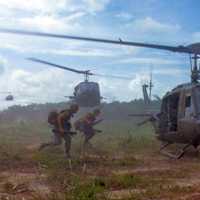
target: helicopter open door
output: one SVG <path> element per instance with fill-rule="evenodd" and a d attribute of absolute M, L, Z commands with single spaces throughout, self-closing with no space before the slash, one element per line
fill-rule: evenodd
<path fill-rule="evenodd" d="M 180 94 L 179 92 L 175 92 L 175 93 L 168 95 L 163 98 L 162 107 L 161 105 L 161 110 L 162 116 L 161 114 L 162 119 L 162 123 L 160 128 L 165 132 L 172 131 L 174 132 L 177 131 L 178 121 L 179 106 Z"/>
<path fill-rule="evenodd" d="M 181 93 L 177 92 L 173 94 L 168 98 L 170 98 L 169 101 L 169 120 L 170 122 L 169 127 L 169 131 L 177 131 L 178 121 L 178 116 L 179 108 L 178 110 L 179 106 L 180 94 Z"/>
<path fill-rule="evenodd" d="M 200 117 L 200 86 L 196 86 L 193 90 L 193 96 L 192 94 L 193 98 L 193 112 L 194 112 L 193 114 L 195 115 L 196 119 L 198 119 L 199 121 Z"/>
<path fill-rule="evenodd" d="M 181 91 L 181 98 L 179 106 L 179 119 L 186 119 L 188 120 L 193 118 L 194 114 L 194 96 L 193 91 L 190 87 L 189 89 L 185 89 Z"/>
<path fill-rule="evenodd" d="M 185 118 L 189 119 L 190 118 L 193 116 L 193 109 L 192 98 L 191 94 L 186 94 L 185 99 Z"/>

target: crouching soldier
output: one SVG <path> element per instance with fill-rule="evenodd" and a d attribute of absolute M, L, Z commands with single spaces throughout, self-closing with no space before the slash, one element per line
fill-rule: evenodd
<path fill-rule="evenodd" d="M 97 119 L 101 113 L 99 109 L 95 109 L 93 112 L 89 113 L 88 113 L 82 118 L 77 120 L 74 124 L 75 129 L 83 133 L 85 138 L 84 139 L 84 145 L 83 147 L 89 146 L 92 147 L 92 144 L 91 146 L 90 141 L 94 136 L 97 132 L 101 132 L 100 130 L 94 129 L 94 126 L 102 121 L 102 119 L 97 120 Z"/>
<path fill-rule="evenodd" d="M 48 146 L 54 146 L 61 145 L 62 143 L 63 138 L 65 142 L 65 153 L 67 158 L 70 158 L 71 140 L 71 136 L 76 133 L 74 132 L 72 132 L 71 129 L 71 119 L 74 115 L 74 114 L 78 112 L 79 108 L 78 105 L 74 104 L 75 105 L 71 105 L 69 109 L 64 110 L 59 113 L 58 113 L 55 111 L 54 111 L 50 113 L 48 118 L 48 122 L 52 127 L 53 137 L 53 141 L 52 141 L 48 143 L 44 143 L 40 146 L 39 150 L 41 150 Z"/>

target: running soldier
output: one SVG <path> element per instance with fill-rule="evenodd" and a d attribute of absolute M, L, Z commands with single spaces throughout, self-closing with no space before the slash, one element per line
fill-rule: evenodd
<path fill-rule="evenodd" d="M 100 130 L 94 129 L 94 126 L 98 124 L 103 120 L 101 119 L 97 120 L 97 119 L 101 113 L 102 112 L 98 109 L 96 109 L 92 112 L 88 113 L 82 118 L 76 121 L 74 124 L 75 129 L 83 133 L 85 138 L 84 141 L 84 147 L 88 146 L 92 147 L 92 144 L 91 146 L 90 141 L 94 136 L 97 132 L 101 132 Z"/>
<path fill-rule="evenodd" d="M 69 109 L 64 110 L 59 113 L 56 111 L 52 111 L 49 115 L 48 119 L 48 123 L 52 126 L 53 137 L 54 137 L 53 141 L 52 141 L 48 143 L 44 143 L 40 146 L 39 150 L 41 150 L 48 146 L 54 146 L 61 145 L 62 143 L 63 138 L 65 142 L 65 153 L 67 158 L 70 158 L 71 140 L 71 135 L 75 134 L 75 132 L 72 132 L 71 129 L 71 123 L 70 121 L 74 114 L 78 112 L 79 108 L 78 105 L 74 104 L 75 105 L 71 105 Z"/>

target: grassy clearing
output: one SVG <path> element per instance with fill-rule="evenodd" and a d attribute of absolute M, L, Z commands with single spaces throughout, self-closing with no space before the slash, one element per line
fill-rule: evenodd
<path fill-rule="evenodd" d="M 38 171 L 39 175 L 38 179 L 41 179 L 43 184 L 46 184 L 50 191 L 48 194 L 30 193 L 28 199 L 37 200 L 55 200 L 84 200 L 113 199 L 112 193 L 116 192 L 117 196 L 124 200 L 131 199 L 135 200 L 158 199 L 166 198 L 167 199 L 177 199 L 177 197 L 191 194 L 195 192 L 199 192 L 198 189 L 192 186 L 184 186 L 177 185 L 177 180 L 186 180 L 198 172 L 200 168 L 200 164 L 196 163 L 199 159 L 195 159 L 191 162 L 189 161 L 179 161 L 173 162 L 163 158 L 156 153 L 159 146 L 159 142 L 154 137 L 152 128 L 148 124 L 138 129 L 133 128 L 131 122 L 124 123 L 116 122 L 113 126 L 113 122 L 101 125 L 97 129 L 102 129 L 103 133 L 97 134 L 92 141 L 95 150 L 88 150 L 84 157 L 81 156 L 81 145 L 84 139 L 79 135 L 73 137 L 72 148 L 72 170 L 70 170 L 68 160 L 64 159 L 63 147 L 48 148 L 40 153 L 37 149 L 29 150 L 26 146 L 48 141 L 51 137 L 51 133 L 46 124 L 21 123 L 17 123 L 9 125 L 0 125 L 0 154 L 1 170 L 22 171 L 26 169 L 31 172 Z M 0 188 L 8 194 L 13 193 L 16 186 L 11 182 L 5 180 L 0 174 Z"/>

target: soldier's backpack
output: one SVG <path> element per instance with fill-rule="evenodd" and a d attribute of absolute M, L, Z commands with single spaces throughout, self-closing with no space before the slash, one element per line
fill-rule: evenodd
<path fill-rule="evenodd" d="M 58 112 L 55 110 L 54 110 L 50 112 L 48 116 L 48 122 L 49 124 L 54 125 L 57 123 Z"/>

